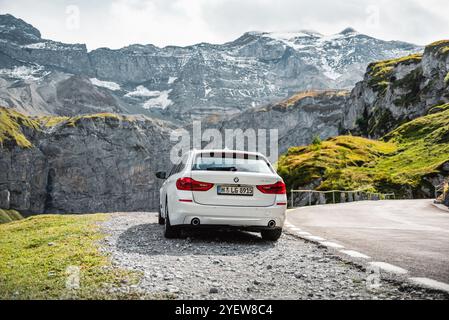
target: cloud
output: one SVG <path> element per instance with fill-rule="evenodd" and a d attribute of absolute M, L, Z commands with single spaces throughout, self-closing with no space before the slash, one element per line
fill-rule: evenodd
<path fill-rule="evenodd" d="M 325 34 L 336 33 L 349 26 L 353 27 L 361 32 L 387 40 L 401 40 L 421 44 L 448 37 L 449 21 L 446 16 L 449 9 L 448 0 L 349 0 L 343 1 L 321 0 L 308 1 L 302 0 L 146 0 L 78 0 L 44 1 L 18 0 L 12 1 L 0 0 L 1 12 L 9 12 L 31 23 L 39 29 L 45 37 L 66 42 L 86 43 L 90 49 L 104 46 L 118 48 L 134 43 L 153 44 L 160 46 L 173 45 L 188 45 L 201 42 L 221 43 L 235 39 L 245 32 L 254 30 L 265 31 L 278 31 L 312 29 Z M 68 14 L 66 10 L 70 4 L 79 7 L 79 28 L 68 28 L 67 24 Z"/>
<path fill-rule="evenodd" d="M 187 45 L 198 42 L 205 41 L 213 42 L 217 37 L 209 31 L 210 29 L 205 23 L 201 17 L 201 11 L 200 2 L 184 0 L 170 1 L 169 5 L 166 1 L 148 1 L 126 0 L 116 0 L 109 6 L 110 17 L 116 25 L 114 28 L 115 37 L 127 42 L 128 43 L 152 43 L 161 46 L 174 44 L 179 45 Z"/>
<path fill-rule="evenodd" d="M 218 34 L 225 34 L 229 37 L 238 35 L 244 30 L 278 31 L 308 29 L 312 29 L 327 34 L 336 33 L 349 26 L 353 27 L 359 31 L 385 39 L 394 39 L 424 44 L 449 36 L 445 33 L 449 28 L 449 21 L 443 14 L 449 12 L 449 5 L 447 1 L 441 0 L 422 1 L 414 0 L 356 0 L 338 1 L 321 0 L 307 1 L 287 0 L 274 2 L 266 0 L 218 0 L 204 4 L 204 18 L 209 26 Z"/>

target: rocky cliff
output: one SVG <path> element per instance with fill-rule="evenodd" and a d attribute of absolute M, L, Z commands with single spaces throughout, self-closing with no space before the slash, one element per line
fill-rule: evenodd
<path fill-rule="evenodd" d="M 22 65 L 35 65 L 46 66 L 52 69 L 57 69 L 64 70 L 70 73 L 82 73 L 89 74 L 91 67 L 86 46 L 82 44 L 67 44 L 49 40 L 42 39 L 39 31 L 31 25 L 22 20 L 7 14 L 5 15 L 0 15 L 0 68 L 10 68 Z"/>
<path fill-rule="evenodd" d="M 169 141 L 170 126 L 157 121 L 142 117 L 127 117 L 110 114 L 102 114 L 69 118 L 31 118 L 11 110 L 0 108 L 1 124 L 0 141 L 2 145 L 0 155 L 0 201 L 3 209 L 15 209 L 25 213 L 69 213 L 149 210 L 157 207 L 159 186 L 153 172 L 162 169 L 168 169 Z"/>
<path fill-rule="evenodd" d="M 448 208 L 449 206 L 449 189 L 447 190 L 446 191 L 446 195 L 444 201 L 443 199 L 443 204 L 447 206 Z"/>
<path fill-rule="evenodd" d="M 344 128 L 353 133 L 375 138 L 380 137 L 405 122 L 426 114 L 432 107 L 449 102 L 449 40 L 434 42 L 426 47 L 423 54 L 416 54 L 396 59 L 371 63 L 368 67 L 363 81 L 358 83 L 352 92 L 345 109 Z"/>
<path fill-rule="evenodd" d="M 274 129 L 278 130 L 279 146 L 279 154 L 285 153 L 289 147 L 296 145 L 308 145 L 316 136 L 325 139 L 339 134 L 344 108 L 350 91 L 340 90 L 331 90 L 315 91 L 317 90 L 297 93 L 289 98 L 278 103 L 274 103 L 261 108 L 250 109 L 230 118 L 220 119 L 219 123 L 219 127 L 223 133 L 227 129 L 252 129 L 256 131 L 259 129 L 269 130 Z M 267 144 L 267 154 L 271 153 Z"/>

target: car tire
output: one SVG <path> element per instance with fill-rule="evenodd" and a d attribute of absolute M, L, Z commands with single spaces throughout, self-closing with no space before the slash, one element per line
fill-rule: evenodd
<path fill-rule="evenodd" d="M 180 236 L 179 229 L 176 227 L 171 225 L 170 222 L 169 215 L 168 206 L 166 203 L 166 214 L 164 226 L 164 234 L 165 238 L 170 239 L 178 238 Z"/>
<path fill-rule="evenodd" d="M 282 229 L 275 229 L 271 230 L 265 230 L 261 231 L 261 235 L 263 240 L 272 241 L 276 241 L 281 237 L 282 233 Z"/>
<path fill-rule="evenodd" d="M 165 220 L 162 216 L 161 214 L 161 210 L 159 208 L 158 217 L 158 224 L 161 225 L 165 225 Z"/>

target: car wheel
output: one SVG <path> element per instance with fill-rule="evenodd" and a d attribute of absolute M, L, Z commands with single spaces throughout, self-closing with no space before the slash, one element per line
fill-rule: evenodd
<path fill-rule="evenodd" d="M 161 225 L 165 225 L 165 220 L 162 216 L 161 213 L 161 209 L 159 209 L 158 216 L 158 224 Z"/>
<path fill-rule="evenodd" d="M 272 241 L 276 241 L 281 237 L 282 233 L 282 229 L 275 229 L 271 230 L 265 230 L 261 231 L 261 235 L 263 240 Z"/>
<path fill-rule="evenodd" d="M 171 239 L 180 237 L 179 236 L 179 230 L 178 228 L 171 225 L 170 222 L 169 215 L 168 206 L 166 203 L 166 214 L 165 223 L 164 234 L 165 238 Z"/>

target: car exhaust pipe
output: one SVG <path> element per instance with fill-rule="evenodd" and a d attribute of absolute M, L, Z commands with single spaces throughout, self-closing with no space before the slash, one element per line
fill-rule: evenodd
<path fill-rule="evenodd" d="M 200 224 L 200 219 L 196 218 L 193 218 L 191 221 L 192 226 L 199 226 Z"/>
<path fill-rule="evenodd" d="M 274 220 L 270 220 L 272 221 L 269 221 L 268 226 L 270 228 L 275 228 L 276 226 L 276 222 Z"/>

